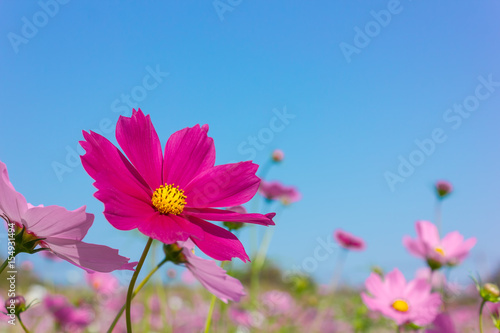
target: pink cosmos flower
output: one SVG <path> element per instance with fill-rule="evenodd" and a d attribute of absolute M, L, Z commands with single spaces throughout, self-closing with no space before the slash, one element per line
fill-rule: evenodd
<path fill-rule="evenodd" d="M 277 181 L 268 182 L 262 179 L 259 188 L 259 193 L 267 199 L 270 200 L 281 200 L 283 204 L 287 205 L 298 201 L 301 199 L 301 195 L 299 191 L 295 187 L 291 186 L 284 186 L 281 182 Z"/>
<path fill-rule="evenodd" d="M 408 323 L 413 323 L 420 326 L 424 326 L 431 323 L 438 314 L 441 303 L 440 295 L 437 293 L 431 293 L 431 287 L 429 283 L 423 279 L 416 279 L 407 283 L 403 275 L 398 269 L 394 269 L 393 271 L 387 274 L 383 280 L 378 274 L 372 273 L 364 283 L 370 295 L 363 293 L 361 295 L 363 301 L 369 309 L 379 312 L 385 316 L 395 321 L 397 325 L 402 325 Z"/>
<path fill-rule="evenodd" d="M 178 241 L 185 241 L 189 238 L 206 254 L 217 260 L 229 260 L 233 257 L 237 257 L 245 261 L 249 259 L 240 241 L 230 232 L 205 220 L 254 223 L 264 225 L 274 225 L 272 219 L 275 214 L 241 214 L 229 210 L 217 209 L 211 207 L 228 207 L 242 204 L 250 200 L 257 191 L 261 179 L 255 176 L 258 166 L 249 161 L 215 166 L 215 150 L 213 139 L 207 136 L 208 125 L 186 128 L 171 135 L 162 154 L 160 141 L 149 116 L 145 116 L 140 109 L 128 117 L 119 116 L 116 131 L 116 138 L 125 155 L 103 136 L 93 132 L 83 132 L 85 141 L 80 142 L 87 153 L 81 157 L 84 168 L 95 181 L 94 185 L 98 190 L 94 196 L 105 204 L 104 214 L 109 222 L 116 228 L 122 230 L 131 230 L 136 228 L 145 235 L 167 244 L 172 244 Z"/>
<path fill-rule="evenodd" d="M 184 264 L 196 279 L 211 293 L 220 299 L 225 303 L 229 300 L 238 302 L 246 294 L 240 281 L 226 274 L 226 271 L 219 266 L 214 261 L 200 258 L 193 253 L 194 245 L 192 241 L 187 241 L 179 244 L 182 248 L 182 253 L 184 256 Z"/>
<path fill-rule="evenodd" d="M 64 295 L 55 295 L 51 296 L 49 295 L 44 298 L 43 303 L 48 311 L 52 314 L 56 322 L 62 327 L 64 331 L 83 331 L 94 319 L 95 315 L 92 309 L 87 305 L 81 305 L 77 307 L 72 306 Z"/>
<path fill-rule="evenodd" d="M 435 185 L 436 193 L 437 194 L 439 199 L 441 199 L 448 195 L 453 191 L 453 187 L 451 183 L 443 180 L 439 180 L 441 181 L 437 181 Z"/>
<path fill-rule="evenodd" d="M 265 293 L 261 295 L 261 302 L 267 310 L 267 315 L 270 316 L 283 314 L 291 311 L 291 310 L 295 305 L 295 301 L 289 293 L 277 290 L 272 290 Z"/>
<path fill-rule="evenodd" d="M 435 319 L 432 324 L 431 328 L 427 329 L 424 333 L 457 333 L 457 332 L 454 325 L 452 320 L 449 314 L 445 313 L 440 313 Z"/>
<path fill-rule="evenodd" d="M 22 236 L 24 244 L 30 244 L 29 249 L 23 249 L 30 254 L 38 251 L 37 246 L 48 249 L 55 255 L 89 272 L 97 271 L 104 272 L 125 269 L 132 270 L 137 262 L 129 263 L 129 258 L 118 255 L 118 250 L 113 249 L 106 246 L 86 243 L 81 241 L 93 224 L 94 216 L 85 212 L 85 206 L 71 212 L 60 206 L 35 207 L 27 202 L 23 195 L 15 190 L 9 179 L 6 165 L 0 161 L 0 216 L 14 224 L 19 236 L 24 227 Z M 16 244 L 16 251 L 19 252 L 18 247 L 22 244 Z"/>
<path fill-rule="evenodd" d="M 436 269 L 443 265 L 454 266 L 460 264 L 466 257 L 471 249 L 476 243 L 476 238 L 472 237 L 464 241 L 464 237 L 456 231 L 449 233 L 442 239 L 440 239 L 438 230 L 436 226 L 430 222 L 426 221 L 416 221 L 417 239 L 413 239 L 407 235 L 403 239 L 403 243 L 409 252 L 415 256 L 423 258 L 427 260 L 431 268 Z"/>
<path fill-rule="evenodd" d="M 247 327 L 251 327 L 252 325 L 252 314 L 249 312 L 245 310 L 234 307 L 231 307 L 228 312 L 229 318 L 237 325 L 239 325 Z"/>
<path fill-rule="evenodd" d="M 119 282 L 117 278 L 113 275 L 109 273 L 102 273 L 96 272 L 94 273 L 87 273 L 85 276 L 86 281 L 90 287 L 100 294 L 105 295 L 110 295 L 116 292 L 119 288 Z"/>
<path fill-rule="evenodd" d="M 340 229 L 337 229 L 334 233 L 334 238 L 342 247 L 346 249 L 351 250 L 361 251 L 365 249 L 365 243 L 362 239 L 351 234 Z"/>

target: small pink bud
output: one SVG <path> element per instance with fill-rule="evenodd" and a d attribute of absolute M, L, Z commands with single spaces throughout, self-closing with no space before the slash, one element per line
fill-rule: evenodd
<path fill-rule="evenodd" d="M 277 149 L 273 151 L 272 156 L 273 161 L 277 162 L 281 162 L 284 158 L 284 152 L 281 150 Z"/>
<path fill-rule="evenodd" d="M 448 195 L 453 191 L 453 186 L 449 182 L 442 180 L 438 181 L 437 181 L 435 186 L 436 188 L 437 194 L 440 199 L 443 198 Z"/>
<path fill-rule="evenodd" d="M 16 297 L 11 297 L 6 300 L 5 302 L 5 306 L 8 312 L 10 313 L 14 313 L 17 315 L 22 312 L 26 310 L 26 304 L 25 300 L 23 296 L 14 296 Z"/>

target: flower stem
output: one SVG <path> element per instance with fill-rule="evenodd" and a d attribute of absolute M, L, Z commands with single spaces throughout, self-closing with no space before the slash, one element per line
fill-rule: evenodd
<path fill-rule="evenodd" d="M 217 298 L 216 296 L 212 294 L 212 296 L 208 314 L 207 317 L 205 325 L 205 329 L 204 332 L 207 333 L 209 332 L 210 327 L 214 309 Z M 220 265 L 221 268 L 223 268 L 225 262 L 223 260 Z"/>
<path fill-rule="evenodd" d="M 132 295 L 133 299 L 137 294 L 145 285 L 157 270 L 169 260 L 165 259 L 162 261 L 153 269 L 150 272 L 135 289 Z M 126 308 L 126 304 L 124 304 L 115 318 L 108 330 L 107 333 L 111 333 L 114 328 L 118 322 Z"/>
<path fill-rule="evenodd" d="M 23 329 L 26 333 L 30 333 L 26 326 L 24 324 L 21 319 L 20 314 L 18 314 L 17 317 L 18 321 Z"/>
<path fill-rule="evenodd" d="M 439 234 L 443 233 L 442 232 L 442 207 L 441 202 L 442 202 L 439 198 L 437 202 L 436 201 L 435 214 L 435 221 Z"/>
<path fill-rule="evenodd" d="M 480 333 L 483 333 L 483 320 L 482 315 L 484 306 L 486 302 L 486 300 L 483 300 L 480 306 L 479 313 L 479 325 Z"/>
<path fill-rule="evenodd" d="M 9 262 L 8 258 L 7 258 L 0 267 L 0 275 L 7 266 Z"/>
<path fill-rule="evenodd" d="M 130 282 L 127 294 L 126 305 L 126 315 L 127 333 L 132 333 L 131 315 L 130 312 L 131 306 L 131 302 L 133 295 L 134 286 L 143 264 L 147 256 L 149 250 L 154 239 L 150 237 L 145 247 L 139 262 L 136 267 L 135 271 Z"/>

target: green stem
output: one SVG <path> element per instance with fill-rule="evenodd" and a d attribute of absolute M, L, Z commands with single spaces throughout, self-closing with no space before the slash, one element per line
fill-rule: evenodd
<path fill-rule="evenodd" d="M 484 306 L 486 302 L 486 300 L 483 300 L 480 306 L 479 315 L 479 325 L 480 333 L 483 333 L 483 322 L 482 315 Z"/>
<path fill-rule="evenodd" d="M 205 325 L 205 328 L 204 332 L 207 333 L 209 332 L 210 327 L 214 309 L 217 298 L 216 296 L 212 294 L 212 296 L 208 314 L 207 317 Z M 220 265 L 220 266 L 222 269 L 224 265 L 224 261 L 222 261 Z"/>
<path fill-rule="evenodd" d="M 20 314 L 19 315 L 18 313 L 17 318 L 21 326 L 26 333 L 30 333 L 26 326 L 24 324 L 21 319 Z"/>
<path fill-rule="evenodd" d="M 163 259 L 149 274 L 143 279 L 141 283 L 137 286 L 132 295 L 133 299 L 137 294 L 145 285 L 157 270 L 168 261 L 167 259 Z M 111 333 L 114 328 L 118 322 L 126 308 L 126 304 L 124 304 L 115 318 L 113 322 L 107 332 L 107 333 Z"/>
<path fill-rule="evenodd" d="M 438 199 L 435 210 L 435 217 L 436 221 L 435 221 L 439 234 L 443 233 L 442 232 L 442 210 L 441 199 Z"/>
<path fill-rule="evenodd" d="M 8 258 L 7 258 L 0 267 L 0 275 L 7 266 L 9 262 Z"/>
<path fill-rule="evenodd" d="M 132 333 L 132 327 L 130 310 L 131 308 L 131 301 L 133 296 L 134 286 L 146 257 L 153 241 L 153 238 L 150 237 L 145 247 L 139 262 L 134 273 L 130 282 L 127 294 L 126 305 L 126 315 L 127 333 Z"/>

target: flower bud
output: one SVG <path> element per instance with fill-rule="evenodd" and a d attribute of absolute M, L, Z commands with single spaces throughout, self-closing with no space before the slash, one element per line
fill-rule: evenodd
<path fill-rule="evenodd" d="M 174 244 L 164 244 L 163 247 L 164 252 L 167 260 L 172 262 L 175 264 L 179 264 L 186 263 L 187 261 L 185 256 L 182 252 L 183 248 L 178 245 L 177 243 L 172 243 Z"/>
<path fill-rule="evenodd" d="M 485 292 L 486 293 L 494 297 L 500 297 L 500 291 L 498 286 L 492 283 L 487 283 L 483 285 L 483 289 Z"/>
<path fill-rule="evenodd" d="M 230 231 L 237 230 L 245 226 L 243 223 L 239 222 L 223 222 L 223 225 Z"/>
<path fill-rule="evenodd" d="M 435 186 L 437 194 L 439 199 L 441 199 L 450 194 L 453 190 L 452 184 L 446 181 L 440 180 L 441 181 L 437 181 Z"/>
<path fill-rule="evenodd" d="M 22 312 L 26 310 L 26 302 L 23 296 L 14 296 L 16 297 L 11 297 L 5 301 L 5 309 L 6 307 L 8 313 L 18 315 Z"/>
<path fill-rule="evenodd" d="M 284 152 L 282 150 L 276 149 L 275 149 L 272 154 L 272 160 L 275 162 L 281 162 L 284 158 Z"/>

